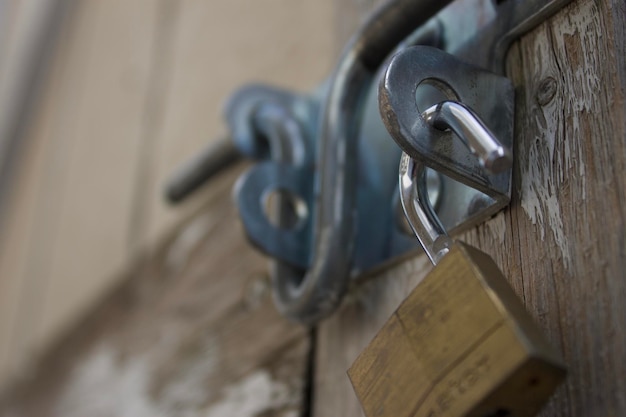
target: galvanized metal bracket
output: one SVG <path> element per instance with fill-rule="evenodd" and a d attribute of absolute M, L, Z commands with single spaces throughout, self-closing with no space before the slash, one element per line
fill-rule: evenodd
<path fill-rule="evenodd" d="M 263 160 L 238 180 L 235 194 L 243 223 L 252 242 L 275 259 L 272 269 L 275 300 L 280 311 L 291 319 L 306 323 L 313 323 L 329 315 L 341 301 L 350 280 L 419 247 L 419 242 L 402 231 L 397 188 L 397 168 L 402 149 L 431 168 L 429 195 L 445 227 L 453 232 L 468 228 L 487 218 L 508 204 L 510 193 L 510 172 L 496 175 L 486 174 L 472 155 L 447 132 L 436 131 L 423 123 L 416 101 L 416 87 L 425 81 L 433 83 L 474 110 L 503 143 L 512 148 L 513 126 L 513 88 L 504 75 L 504 58 L 510 43 L 567 4 L 570 0 L 473 0 L 439 1 L 391 0 L 378 9 L 348 45 L 329 81 L 311 96 L 303 96 L 268 87 L 249 86 L 236 93 L 227 108 L 227 118 L 236 147 L 245 155 Z M 283 197 L 278 204 L 278 224 L 271 222 L 263 204 L 273 190 L 282 190 L 295 197 L 307 210 L 294 210 Z M 380 102 L 383 109 L 394 108 L 396 114 L 380 118 L 378 86 L 382 78 Z M 424 44 L 434 46 L 439 50 L 411 47 Z"/>

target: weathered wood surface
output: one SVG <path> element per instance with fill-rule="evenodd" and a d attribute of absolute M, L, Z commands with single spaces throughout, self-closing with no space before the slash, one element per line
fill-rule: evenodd
<path fill-rule="evenodd" d="M 58 49 L 52 58 L 52 64 L 39 101 L 34 108 L 22 141 L 20 157 L 0 238 L 0 293 L 2 309 L 0 316 L 0 383 L 9 375 L 17 373 L 33 356 L 38 347 L 49 343 L 80 312 L 84 312 L 109 286 L 133 255 L 126 244 L 128 215 L 132 207 L 133 177 L 140 151 L 141 122 L 150 69 L 150 48 L 154 25 L 154 0 L 118 1 L 105 2 L 78 2 L 61 32 Z"/>
<path fill-rule="evenodd" d="M 46 357 L 22 384 L 7 394 L 0 406 L 0 416 L 57 416 L 61 417 L 104 416 L 154 417 L 178 415 L 183 416 L 295 417 L 301 415 L 307 387 L 305 383 L 309 360 L 309 335 L 305 328 L 288 322 L 275 311 L 270 295 L 266 261 L 248 246 L 239 227 L 230 199 L 225 198 L 242 167 L 238 167 L 218 179 L 203 200 L 203 210 L 188 222 L 153 256 L 139 263 L 123 284 L 117 289 Z"/>
<path fill-rule="evenodd" d="M 579 0 L 516 44 L 509 55 L 509 72 L 517 87 L 517 137 L 514 196 L 511 208 L 464 237 L 493 256 L 552 342 L 562 351 L 570 367 L 570 377 L 543 414 L 547 416 L 618 416 L 626 414 L 626 331 L 625 179 L 626 144 L 624 24 L 626 13 L 622 0 Z M 192 211 L 204 203 L 208 207 L 130 275 L 116 278 L 127 283 L 117 290 L 30 373 L 29 380 L 5 397 L 0 416 L 146 415 L 295 416 L 302 411 L 308 344 L 307 332 L 280 319 L 270 304 L 264 263 L 244 242 L 228 198 L 235 171 L 219 180 L 195 202 Z M 338 314 L 318 327 L 313 416 L 360 416 L 361 412 L 345 372 L 361 350 L 430 267 L 425 257 L 417 257 L 391 268 L 352 291 Z M 187 78 L 184 68 L 210 68 L 191 65 L 195 56 L 189 39 L 201 38 L 202 15 L 196 2 L 189 11 L 179 11 L 185 22 L 176 40 L 191 49 L 176 52 L 176 74 L 155 74 L 150 97 L 167 98 L 168 106 L 150 108 L 146 123 L 162 121 L 163 142 L 192 131 L 186 120 L 201 121 L 207 110 L 192 78 Z M 51 257 L 44 249 L 58 244 L 50 231 L 71 224 L 71 204 L 39 197 L 31 189 L 20 206 L 46 214 L 33 226 L 27 212 L 19 215 L 32 233 L 13 242 L 9 255 L 21 260 L 16 270 L 30 266 L 28 246 L 35 241 L 41 258 Z M 51 89 L 61 88 L 75 103 L 46 107 L 40 129 L 75 142 L 78 133 L 55 119 L 57 111 L 69 120 L 82 94 L 97 96 L 105 86 L 90 86 L 89 93 L 72 94 L 72 80 L 60 63 Z M 156 191 L 158 180 L 173 162 L 168 159 L 177 143 L 153 145 L 161 161 L 149 166 L 143 184 Z M 83 12 L 92 17 L 80 27 L 90 36 L 76 38 L 76 49 L 88 48 L 92 39 L 104 37 L 96 12 Z M 31 307 L 15 294 L 30 294 L 21 288 L 2 296 L 14 318 Z M 148 237 L 154 220 L 175 217 L 158 209 L 141 226 Z M 343 11 L 353 5 L 362 13 L 373 1 L 342 4 Z M 181 108 L 185 102 L 198 107 L 188 120 Z M 109 2 L 92 2 L 87 10 L 112 7 Z M 56 305 L 64 305 L 68 296 L 57 289 Z M 32 273 L 31 285 L 37 288 L 43 276 Z M 13 340 L 13 353 L 29 344 Z M 50 197 L 55 198 L 55 181 L 48 179 Z M 160 1 L 162 20 L 171 4 Z M 57 158 L 48 172 L 56 172 L 61 160 Z M 363 17 L 354 13 L 349 21 L 357 24 Z M 82 120 L 78 125 L 85 134 L 91 132 Z M 84 285 L 70 275 L 70 285 Z M 168 84 L 177 94 L 164 94 Z M 194 144 L 205 139 L 195 132 Z M 14 330 L 9 327 L 5 336 L 10 340 Z M 108 53 L 126 55 L 127 49 Z M 46 148 L 32 157 L 47 155 Z M 49 204 L 38 209 L 37 200 Z M 120 16 L 127 26 L 133 20 Z M 67 219 L 59 223 L 60 210 Z M 73 55 L 79 69 L 80 55 Z M 84 242 L 76 237 L 75 248 Z M 125 249 L 134 246 L 124 239 Z M 33 320 L 41 320 L 41 310 Z"/>
<path fill-rule="evenodd" d="M 508 277 L 515 290 L 551 341 L 563 354 L 569 368 L 568 378 L 541 416 L 620 416 L 626 414 L 626 219 L 626 102 L 626 38 L 625 34 L 626 6 L 622 0 L 578 0 L 517 42 L 509 53 L 508 71 L 516 86 L 516 151 L 513 200 L 509 209 L 464 236 L 465 240 L 491 254 Z M 337 314 L 319 327 L 316 349 L 314 416 L 362 416 L 361 411 L 345 372 L 355 358 L 409 292 L 430 268 L 422 255 L 394 267 L 355 291 Z"/>
<path fill-rule="evenodd" d="M 78 0 L 63 2 L 72 6 L 42 87 L 42 95 L 28 115 L 19 162 L 15 161 L 15 173 L 1 223 L 0 242 L 0 384 L 26 369 L 33 360 L 55 341 L 123 278 L 123 271 L 146 249 L 154 250 L 163 237 L 203 203 L 202 193 L 176 209 L 163 202 L 162 186 L 174 168 L 223 133 L 221 106 L 228 95 L 245 82 L 265 82 L 296 89 L 310 89 L 327 75 L 332 50 L 332 0 L 299 3 L 289 0 L 211 0 Z M 50 0 L 15 1 L 22 7 Z M 9 21 L 14 17 L 4 7 Z M 230 193 L 225 191 L 223 197 L 230 201 Z"/>

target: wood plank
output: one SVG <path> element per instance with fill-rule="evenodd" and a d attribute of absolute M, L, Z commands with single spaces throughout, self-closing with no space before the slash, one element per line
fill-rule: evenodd
<path fill-rule="evenodd" d="M 80 5 L 84 18 L 93 20 L 94 37 L 88 49 L 80 51 L 84 64 L 73 68 L 65 75 L 70 79 L 76 75 L 85 77 L 82 91 L 77 91 L 80 100 L 72 115 L 74 124 L 70 134 L 75 141 L 64 161 L 66 165 L 66 182 L 62 185 L 65 195 L 62 204 L 54 246 L 50 248 L 53 257 L 49 266 L 49 280 L 43 304 L 42 319 L 37 330 L 37 339 L 43 341 L 49 340 L 74 317 L 90 305 L 107 288 L 113 284 L 111 277 L 116 277 L 131 259 L 127 230 L 134 201 L 132 178 L 136 175 L 136 165 L 142 151 L 140 142 L 144 110 L 149 85 L 156 18 L 156 0 L 137 0 L 132 2 L 118 0 L 103 2 L 84 2 Z M 92 275 L 87 281 L 85 275 Z"/>
<path fill-rule="evenodd" d="M 517 147 L 516 191 L 511 212 L 512 225 L 504 239 L 512 242 L 510 253 L 494 239 L 487 246 L 517 284 L 527 306 L 555 344 L 562 349 L 571 371 L 567 384 L 543 414 L 559 416 L 618 415 L 626 413 L 626 308 L 624 304 L 626 259 L 625 234 L 626 210 L 623 205 L 626 183 L 623 176 L 626 166 L 626 105 L 617 60 L 624 56 L 626 39 L 614 38 L 612 19 L 623 22 L 626 15 L 616 7 L 617 1 L 591 2 L 578 1 L 519 43 L 519 55 L 512 51 L 509 61 L 510 72 L 518 90 L 516 121 L 518 132 L 524 132 Z M 550 101 L 545 87 L 552 84 L 556 81 L 556 93 Z"/>
<path fill-rule="evenodd" d="M 239 230 L 232 230 L 237 219 L 230 200 L 224 199 L 241 170 L 239 166 L 220 177 L 206 194 L 201 213 L 190 220 L 150 257 L 137 264 L 124 282 L 41 362 L 40 367 L 22 385 L 6 395 L 0 405 L 0 415 L 72 417 L 90 415 L 153 417 L 175 415 L 196 416 L 291 417 L 302 415 L 309 350 L 309 337 L 306 328 L 290 323 L 279 315 L 273 306 L 265 260 L 249 247 Z"/>
<path fill-rule="evenodd" d="M 28 123 L 29 110 L 38 97 L 42 83 L 49 68 L 48 63 L 55 50 L 58 35 L 73 2 L 53 0 L 8 0 L 0 3 L 0 110 L 0 183 L 0 212 L 2 212 L 15 163 L 19 159 L 20 141 L 22 134 Z"/>
<path fill-rule="evenodd" d="M 59 56 L 55 58 L 59 65 L 24 141 L 28 146 L 24 160 L 35 159 L 20 172 L 26 177 L 17 180 L 10 223 L 13 236 L 17 236 L 17 248 L 10 236 L 2 236 L 4 245 L 12 250 L 3 253 L 3 279 L 14 283 L 18 290 L 9 294 L 16 308 L 6 313 L 9 320 L 5 356 L 13 372 L 19 371 L 109 287 L 131 257 L 126 235 L 133 202 L 133 178 L 140 149 L 139 134 L 145 102 L 154 25 L 153 0 L 139 0 L 132 2 L 80 2 L 67 28 Z"/>
<path fill-rule="evenodd" d="M 578 0 L 523 38 L 511 49 L 508 60 L 509 75 L 516 85 L 516 160 L 514 168 L 515 187 L 510 208 L 466 235 L 464 239 L 492 255 L 547 336 L 563 353 L 570 370 L 568 378 L 541 415 L 550 416 L 589 416 L 622 415 L 626 413 L 626 307 L 623 301 L 626 294 L 626 228 L 625 190 L 626 146 L 625 60 L 626 40 L 623 27 L 626 11 L 623 2 L 615 0 L 591 1 Z M 344 373 L 358 353 L 410 290 L 399 288 L 398 279 L 415 284 L 428 269 L 421 256 L 387 271 L 365 286 L 344 306 L 339 314 L 322 324 L 318 330 L 314 416 L 361 416 L 362 412 Z"/>
<path fill-rule="evenodd" d="M 58 169 L 58 149 L 64 149 L 68 146 L 67 137 L 60 127 L 67 123 L 67 119 L 58 115 L 74 104 L 69 100 L 53 106 L 37 106 L 33 110 L 32 123 L 24 133 L 21 143 L 20 163 L 16 165 L 10 189 L 5 196 L 10 196 L 4 201 L 0 247 L 0 380 L 2 386 L 8 376 L 18 371 L 31 350 L 25 340 L 32 337 L 33 321 L 39 306 L 41 291 L 36 280 L 28 276 L 27 270 L 36 264 L 43 263 L 42 254 L 36 250 L 40 242 L 36 238 L 38 233 L 44 236 L 50 233 L 51 221 L 56 215 L 56 199 L 49 199 L 52 190 L 44 186 L 51 185 L 50 179 Z M 78 27 L 70 20 L 61 33 L 57 52 L 51 65 L 41 100 L 50 103 L 60 98 L 60 85 L 67 67 L 79 62 L 69 59 L 76 50 L 81 48 L 91 39 L 89 31 Z M 31 309 L 25 311 L 23 302 L 37 302 Z M 24 297 L 29 291 L 33 292 L 33 299 Z M 55 131 L 58 136 L 53 143 L 50 139 Z M 80 83 L 81 79 L 73 78 L 74 86 Z M 79 37 L 72 36 L 75 31 L 83 32 Z"/>
<path fill-rule="evenodd" d="M 172 169 L 219 132 L 221 100 L 246 81 L 261 81 L 307 90 L 321 81 L 329 66 L 333 31 L 327 30 L 332 12 L 332 0 L 298 3 L 285 0 L 204 2 L 151 0 L 77 1 L 75 13 L 64 28 L 63 39 L 44 95 L 33 114 L 24 142 L 27 143 L 12 185 L 12 193 L 0 244 L 0 377 L 28 371 L 28 365 L 123 276 L 122 271 L 147 247 L 153 248 L 186 217 L 202 204 L 203 196 L 179 210 L 164 206 L 160 189 Z"/>
<path fill-rule="evenodd" d="M 131 258 L 127 232 L 134 198 L 134 188 L 130 180 L 136 175 L 137 161 L 142 153 L 141 142 L 144 109 L 149 87 L 156 17 L 156 2 L 152 0 L 118 1 L 81 3 L 84 15 L 94 15 L 94 38 L 87 51 L 80 51 L 86 64 L 71 69 L 83 74 L 85 83 L 82 89 L 79 107 L 72 110 L 75 124 L 71 134 L 76 141 L 66 162 L 67 181 L 65 185 L 65 194 L 49 273 L 51 277 L 43 304 L 43 319 L 38 330 L 38 337 L 47 340 L 80 311 L 88 307 L 102 292 L 112 284 L 111 277 L 117 275 Z M 83 277 L 99 271 L 88 280 Z M 68 78 L 77 74 L 67 73 Z M 66 300 L 73 300 L 72 306 Z"/>

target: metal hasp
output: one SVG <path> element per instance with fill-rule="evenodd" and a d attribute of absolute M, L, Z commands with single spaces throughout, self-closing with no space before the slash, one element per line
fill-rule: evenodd
<path fill-rule="evenodd" d="M 447 44 L 445 49 L 455 56 L 432 48 L 418 47 L 406 48 L 391 58 L 379 87 L 380 114 L 389 133 L 404 152 L 443 175 L 443 192 L 437 208 L 438 215 L 445 228 L 455 234 L 487 219 L 508 205 L 511 192 L 511 170 L 494 172 L 490 163 L 478 159 L 467 145 L 454 137 L 463 137 L 463 132 L 451 126 L 450 130 L 438 129 L 422 115 L 414 99 L 417 87 L 424 84 L 433 86 L 450 99 L 461 101 L 466 108 L 477 115 L 474 119 L 479 120 L 492 130 L 505 147 L 512 150 L 514 90 L 510 81 L 503 76 L 505 55 L 511 42 L 563 7 L 569 0 L 544 1 L 526 0 L 482 1 L 460 0 L 453 3 L 436 17 L 441 23 Z M 445 115 L 452 115 L 449 108 Z"/>
<path fill-rule="evenodd" d="M 496 163 L 512 148 L 514 91 L 511 82 L 506 78 L 465 63 L 439 49 L 421 46 L 415 46 L 400 52 L 391 59 L 379 88 L 379 100 L 381 117 L 392 137 L 405 153 L 444 175 L 443 195 L 438 208 L 441 220 L 446 229 L 455 232 L 468 228 L 485 220 L 505 207 L 510 200 L 511 169 L 493 174 Z M 426 114 L 430 121 L 422 115 L 414 98 L 416 90 L 424 82 L 439 89 L 453 101 L 445 101 Z M 492 140 L 484 144 L 472 142 L 472 137 L 497 138 L 498 146 Z M 488 153 L 481 161 L 471 150 L 481 150 Z"/>
<path fill-rule="evenodd" d="M 461 230 L 487 218 L 509 202 L 510 174 L 491 174 L 482 169 L 491 167 L 488 156 L 482 163 L 467 149 L 473 145 L 466 134 L 474 129 L 489 131 L 507 148 L 512 148 L 513 91 L 504 74 L 503 58 L 510 42 L 565 5 L 570 0 L 470 0 L 442 1 L 390 0 L 377 10 L 348 44 L 329 80 L 312 95 L 301 95 L 270 87 L 255 85 L 242 88 L 231 99 L 225 111 L 233 145 L 223 142 L 217 149 L 223 157 L 215 158 L 215 152 L 205 152 L 187 167 L 167 186 L 170 201 L 181 201 L 228 162 L 238 159 L 235 152 L 260 161 L 237 181 L 235 199 L 250 242 L 273 258 L 271 275 L 277 309 L 293 320 L 311 324 L 329 315 L 339 305 L 351 279 L 421 246 L 401 228 L 396 169 L 402 153 L 386 129 L 406 152 L 434 170 L 427 168 L 428 196 L 447 230 Z M 421 97 L 416 85 L 425 83 L 440 88 L 448 100 L 422 117 L 416 103 Z M 379 113 L 380 104 L 398 115 L 395 126 L 386 116 L 387 129 Z M 274 193 L 278 193 L 274 222 L 264 203 Z M 379 103 L 378 90 L 382 79 L 384 92 Z M 427 132 L 427 140 L 413 135 L 417 132 Z M 414 46 L 433 45 L 441 50 Z"/>
<path fill-rule="evenodd" d="M 330 314 L 337 307 L 346 291 L 353 270 L 357 232 L 359 196 L 357 192 L 360 179 L 358 175 L 359 160 L 355 157 L 359 152 L 359 124 L 362 117 L 362 101 L 372 84 L 373 76 L 385 59 L 399 43 L 430 18 L 448 2 L 418 2 L 410 0 L 396 0 L 386 4 L 377 11 L 348 45 L 331 78 L 321 106 L 320 120 L 315 140 L 317 161 L 313 198 L 311 223 L 313 231 L 310 237 L 310 257 L 306 269 L 296 268 L 296 259 L 286 260 L 280 252 L 272 254 L 286 262 L 280 262 L 273 276 L 275 301 L 279 310 L 288 317 L 304 323 L 313 323 Z M 273 173 L 272 178 L 278 180 L 279 175 Z M 261 243 L 266 251 L 270 245 Z M 240 210 L 248 210 L 239 203 Z M 282 268 L 288 263 L 292 268 Z M 245 189 L 242 184 L 239 194 Z"/>
<path fill-rule="evenodd" d="M 358 256 L 359 230 L 354 227 L 368 206 L 359 205 L 357 172 L 360 164 L 353 156 L 358 155 L 359 121 L 373 119 L 372 114 L 362 115 L 359 102 L 367 91 L 369 83 L 377 81 L 373 75 L 399 42 L 449 3 L 451 1 L 425 1 L 395 0 L 387 3 L 373 15 L 347 46 L 334 73 L 323 105 L 318 137 L 318 174 L 316 178 L 312 255 L 310 267 L 304 276 L 278 281 L 279 287 L 275 291 L 278 308 L 287 316 L 302 322 L 312 323 L 330 314 L 340 302 L 346 290 L 350 276 L 354 274 L 354 261 Z M 495 10 L 494 18 L 486 26 L 480 27 L 473 38 L 458 36 L 457 41 L 462 39 L 469 52 L 477 41 L 485 52 L 478 55 L 492 58 L 491 66 L 481 62 L 476 63 L 502 74 L 504 53 L 513 39 L 533 27 L 568 1 L 522 1 L 508 0 L 495 5 L 490 1 L 479 1 L 479 8 Z M 510 172 L 498 175 L 509 178 L 495 194 L 490 187 L 477 187 L 489 198 L 495 198 L 497 204 L 486 204 L 484 199 L 470 198 L 469 219 L 464 212 L 460 223 L 453 225 L 451 229 L 459 229 L 494 213 L 508 203 L 510 192 Z M 464 15 L 457 12 L 444 12 L 430 24 L 443 32 L 444 38 L 448 41 L 446 33 L 459 31 L 458 18 Z M 494 76 L 492 86 L 506 86 L 503 90 L 511 92 L 509 97 L 498 104 L 509 111 L 503 118 L 509 133 L 503 134 L 509 145 L 512 139 L 512 88 L 499 77 Z M 439 207 L 445 214 L 446 200 L 446 185 Z M 406 97 L 409 102 L 415 103 L 415 89 L 411 87 L 412 96 Z M 392 222 L 385 227 L 393 228 L 396 223 Z M 464 7 L 473 2 L 461 1 Z M 458 50 L 453 42 L 448 42 L 452 48 Z M 492 91 L 485 91 L 485 100 Z M 491 127 L 498 134 L 499 126 Z"/>

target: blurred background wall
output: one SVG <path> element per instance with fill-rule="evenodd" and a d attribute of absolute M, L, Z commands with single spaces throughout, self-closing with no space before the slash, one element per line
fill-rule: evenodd
<path fill-rule="evenodd" d="M 201 195 L 173 210 L 162 201 L 162 185 L 174 168 L 224 132 L 220 106 L 234 89 L 246 82 L 259 81 L 308 92 L 328 74 L 334 52 L 333 0 L 67 0 L 5 0 L 1 1 L 0 86 L 18 86 L 26 79 L 25 88 L 12 93 L 0 92 L 0 111 L 13 127 L 1 130 L 3 143 L 18 144 L 4 152 L 11 170 L 4 178 L 0 219 L 0 384 L 26 373 L 40 354 L 53 344 L 125 276 L 125 272 L 139 256 L 153 250 L 184 218 L 197 209 Z M 11 124 L 19 115 L 19 130 Z M 38 29 L 52 22 L 48 32 Z M 25 93 L 33 99 L 22 100 Z"/>

